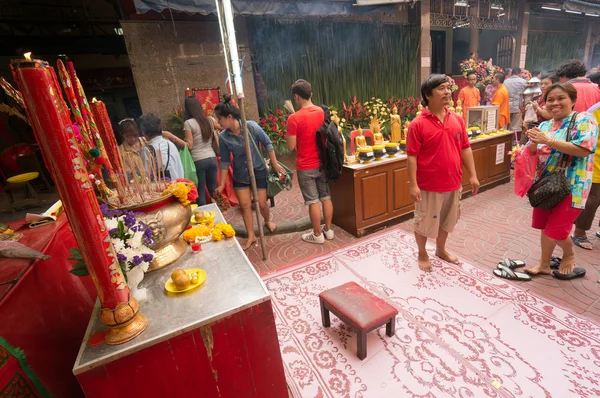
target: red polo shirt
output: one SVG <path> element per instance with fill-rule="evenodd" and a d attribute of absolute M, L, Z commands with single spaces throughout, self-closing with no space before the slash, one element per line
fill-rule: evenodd
<path fill-rule="evenodd" d="M 462 150 L 470 147 L 469 141 L 463 118 L 446 109 L 446 116 L 443 124 L 435 115 L 424 109 L 421 114 L 410 123 L 407 140 L 407 155 L 417 157 L 417 184 L 421 190 L 433 192 L 449 192 L 457 190 L 462 186 Z"/>
<path fill-rule="evenodd" d="M 320 155 L 317 144 L 316 133 L 319 128 L 324 122 L 324 112 L 322 108 L 318 106 L 311 106 L 306 108 L 302 108 L 293 114 L 288 118 L 286 131 L 288 135 L 297 136 L 296 147 L 296 169 L 301 171 L 313 169 L 320 167 Z"/>

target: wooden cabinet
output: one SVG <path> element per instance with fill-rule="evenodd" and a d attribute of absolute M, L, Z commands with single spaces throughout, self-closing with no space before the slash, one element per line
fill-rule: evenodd
<path fill-rule="evenodd" d="M 414 209 L 414 205 L 409 195 L 409 184 L 406 156 L 393 159 L 386 158 L 366 165 L 344 166 L 342 174 L 339 180 L 331 185 L 331 194 L 334 207 L 334 224 L 356 236 L 361 236 L 368 230 L 382 226 L 393 220 L 412 213 Z M 507 153 L 511 147 L 512 132 L 483 140 L 471 142 L 475 166 L 481 187 L 495 183 L 508 182 L 510 178 L 510 157 Z M 471 191 L 468 172 L 463 167 L 463 189 L 465 193 Z"/>

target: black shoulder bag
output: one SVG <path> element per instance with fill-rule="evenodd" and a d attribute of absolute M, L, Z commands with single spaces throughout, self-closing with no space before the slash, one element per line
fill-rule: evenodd
<path fill-rule="evenodd" d="M 563 154 L 558 167 L 550 173 L 546 175 L 536 182 L 530 189 L 527 194 L 532 207 L 548 211 L 552 210 L 558 204 L 571 194 L 572 190 L 570 181 L 566 178 L 566 173 L 569 163 L 570 156 Z M 578 114 L 574 112 L 567 131 L 566 138 L 566 142 L 570 141 L 572 131 Z"/>

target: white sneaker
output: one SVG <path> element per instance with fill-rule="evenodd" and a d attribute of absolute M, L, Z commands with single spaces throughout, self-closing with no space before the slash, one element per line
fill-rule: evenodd
<path fill-rule="evenodd" d="M 335 238 L 335 234 L 333 229 L 331 227 L 329 230 L 325 230 L 325 225 L 322 225 L 321 228 L 322 232 L 327 240 L 332 240 Z"/>
<path fill-rule="evenodd" d="M 325 242 L 325 238 L 323 233 L 322 233 L 318 236 L 314 236 L 314 230 L 311 229 L 308 233 L 302 235 L 302 240 L 309 243 L 322 244 Z"/>

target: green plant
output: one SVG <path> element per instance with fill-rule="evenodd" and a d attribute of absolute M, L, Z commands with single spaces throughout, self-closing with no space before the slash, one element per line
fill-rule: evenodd
<path fill-rule="evenodd" d="M 529 31 L 528 42 L 526 68 L 531 71 L 534 70 L 547 71 L 556 69 L 559 64 L 568 59 L 579 58 L 578 53 L 579 49 L 583 43 L 583 37 L 581 33 L 557 32 L 533 32 Z"/>
<path fill-rule="evenodd" d="M 261 77 L 266 89 L 261 91 L 259 106 L 262 113 L 281 107 L 284 101 L 290 98 L 290 85 L 300 77 L 312 83 L 314 104 L 339 104 L 354 96 L 361 98 L 379 97 L 388 98 L 393 95 L 408 96 L 414 93 L 416 85 L 416 64 L 420 33 L 419 27 L 409 25 L 399 25 L 356 22 L 337 22 L 321 20 L 280 20 L 260 18 L 247 18 L 254 70 Z"/>
<path fill-rule="evenodd" d="M 355 129 L 359 127 L 365 128 L 369 125 L 370 121 L 370 113 L 368 108 L 366 107 L 354 96 L 352 100 L 346 106 L 346 102 L 342 102 L 343 116 L 346 121 L 347 121 L 348 125 Z"/>
<path fill-rule="evenodd" d="M 175 135 L 181 139 L 184 139 L 183 128 L 185 120 L 185 112 L 182 106 L 178 107 L 179 108 L 174 108 L 172 113 L 168 115 L 165 123 L 167 130 Z"/>

